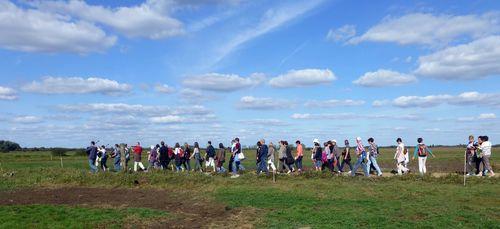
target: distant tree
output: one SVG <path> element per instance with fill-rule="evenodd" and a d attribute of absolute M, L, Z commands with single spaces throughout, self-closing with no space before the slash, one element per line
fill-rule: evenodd
<path fill-rule="evenodd" d="M 7 152 L 20 150 L 22 149 L 19 144 L 14 142 L 8 141 L 0 140 L 0 152 Z"/>
<path fill-rule="evenodd" d="M 67 149 L 63 148 L 52 148 L 51 151 L 52 156 L 67 156 L 66 151 L 67 153 Z"/>

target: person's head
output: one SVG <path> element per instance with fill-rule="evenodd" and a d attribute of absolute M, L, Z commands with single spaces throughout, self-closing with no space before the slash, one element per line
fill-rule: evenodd
<path fill-rule="evenodd" d="M 154 145 L 151 145 L 150 148 L 152 151 L 154 149 Z"/>
<path fill-rule="evenodd" d="M 472 135 L 469 136 L 469 141 L 472 142 L 474 142 L 474 136 Z"/>
<path fill-rule="evenodd" d="M 199 148 L 199 146 L 198 142 L 194 142 L 194 146 L 195 148 Z"/>
<path fill-rule="evenodd" d="M 231 139 L 231 144 L 234 144 L 235 142 L 234 138 L 232 141 Z"/>
<path fill-rule="evenodd" d="M 417 141 L 419 144 L 423 142 L 423 138 L 419 137 L 417 140 Z"/>
<path fill-rule="evenodd" d="M 115 147 L 118 148 L 120 146 L 117 144 L 115 144 Z"/>
<path fill-rule="evenodd" d="M 137 142 L 137 145 L 140 145 L 140 142 Z"/>
<path fill-rule="evenodd" d="M 162 146 L 166 145 L 165 144 L 164 140 L 163 142 L 162 140 L 160 144 L 162 145 L 160 146 Z"/>
<path fill-rule="evenodd" d="M 188 143 L 184 143 L 184 147 L 189 148 L 189 144 Z"/>
<path fill-rule="evenodd" d="M 95 146 L 95 142 L 93 141 L 91 141 L 91 145 Z"/>
<path fill-rule="evenodd" d="M 327 145 L 329 146 L 333 145 L 331 141 L 327 141 Z"/>
<path fill-rule="evenodd" d="M 273 142 L 270 142 L 269 145 L 271 147 L 275 146 L 274 145 Z"/>
<path fill-rule="evenodd" d="M 265 144 L 265 139 L 261 139 L 260 141 L 262 145 Z"/>
<path fill-rule="evenodd" d="M 402 142 L 402 139 L 401 138 L 397 138 L 396 142 L 398 143 L 398 144 Z"/>
<path fill-rule="evenodd" d="M 180 144 L 178 142 L 175 144 L 175 148 L 180 148 Z"/>
<path fill-rule="evenodd" d="M 125 148 L 129 145 L 125 144 L 124 144 Z"/>
<path fill-rule="evenodd" d="M 259 147 L 263 146 L 261 145 L 263 144 L 259 141 L 255 144 Z"/>
<path fill-rule="evenodd" d="M 161 146 L 158 144 L 156 144 L 156 148 L 159 148 Z"/>
<path fill-rule="evenodd" d="M 483 141 L 489 141 L 489 140 L 488 136 L 484 135 L 486 136 L 483 136 Z"/>
<path fill-rule="evenodd" d="M 324 142 L 323 146 L 324 144 L 324 147 L 327 147 L 328 146 L 328 142 Z"/>
<path fill-rule="evenodd" d="M 300 145 L 301 144 L 300 140 L 298 140 L 294 143 L 297 145 Z"/>
<path fill-rule="evenodd" d="M 208 141 L 208 145 L 211 145 L 212 144 L 211 141 Z"/>
<path fill-rule="evenodd" d="M 488 136 L 479 136 L 478 139 L 478 143 L 481 144 L 484 142 L 489 140 Z"/>
<path fill-rule="evenodd" d="M 373 143 L 374 141 L 374 140 L 371 136 L 368 140 L 369 143 Z"/>
<path fill-rule="evenodd" d="M 331 142 L 334 147 L 337 143 L 335 139 L 331 141 Z"/>
<path fill-rule="evenodd" d="M 101 148 L 104 149 L 106 148 L 105 145 L 102 145 Z"/>
<path fill-rule="evenodd" d="M 286 146 L 290 145 L 288 143 L 288 141 L 284 141 L 284 145 Z"/>
<path fill-rule="evenodd" d="M 220 149 L 224 149 L 224 147 L 223 143 L 219 143 L 219 147 Z"/>
<path fill-rule="evenodd" d="M 237 136 L 235 139 L 236 142 L 239 142 L 240 140 Z"/>
<path fill-rule="evenodd" d="M 315 139 L 314 138 L 313 143 L 315 146 L 320 144 L 319 139 Z"/>
<path fill-rule="evenodd" d="M 349 145 L 349 141 L 346 139 L 344 142 L 345 145 Z"/>
<path fill-rule="evenodd" d="M 361 140 L 361 137 L 357 137 L 356 140 L 356 142 L 361 142 L 362 138 Z"/>

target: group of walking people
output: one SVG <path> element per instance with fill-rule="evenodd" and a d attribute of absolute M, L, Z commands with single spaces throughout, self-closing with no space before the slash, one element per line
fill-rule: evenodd
<path fill-rule="evenodd" d="M 209 140 L 203 154 L 197 141 L 192 147 L 186 142 L 182 146 L 178 142 L 171 148 L 163 141 L 146 149 L 149 164 L 147 168 L 142 164 L 142 155 L 145 150 L 138 141 L 134 147 L 129 147 L 125 144 L 115 144 L 109 157 L 113 158 L 114 171 L 128 170 L 139 171 L 148 171 L 152 169 L 172 170 L 177 172 L 186 171 L 192 171 L 222 173 L 230 172 L 232 178 L 239 177 L 239 171 L 245 170 L 242 162 L 247 158 L 243 153 L 239 138 L 234 138 L 227 149 L 221 142 L 215 148 Z M 367 149 L 363 144 L 362 139 L 358 136 L 355 140 L 355 146 L 351 148 L 349 141 L 344 139 L 344 146 L 339 146 L 336 140 L 330 140 L 322 143 L 317 139 L 312 140 L 313 146 L 310 152 L 314 170 L 319 171 L 327 170 L 333 173 L 345 173 L 354 177 L 358 169 L 362 170 L 365 176 L 370 176 L 373 170 L 377 176 L 383 176 L 382 170 L 376 160 L 380 154 L 378 145 L 372 137 L 367 139 Z M 297 173 L 303 172 L 304 146 L 300 140 L 295 141 L 295 153 L 287 141 L 281 139 L 276 146 L 271 142 L 267 143 L 262 139 L 256 143 L 256 173 Z M 396 138 L 397 145 L 394 156 L 396 172 L 399 176 L 410 172 L 408 166 L 411 160 L 418 160 L 419 173 L 423 175 L 427 173 L 426 162 L 429 156 L 435 157 L 431 149 L 424 143 L 422 138 L 418 138 L 412 157 L 401 138 Z M 476 168 L 475 175 L 494 175 L 489 160 L 491 153 L 491 144 L 486 136 L 479 136 L 477 143 L 471 135 L 466 150 L 467 175 L 472 175 L 472 169 Z M 87 149 L 91 172 L 97 172 L 99 166 L 103 172 L 109 170 L 106 164 L 108 156 L 105 145 L 98 147 L 94 141 Z M 224 166 L 227 152 L 229 157 L 227 171 Z M 133 156 L 133 168 L 128 167 L 132 152 Z M 194 167 L 190 166 L 194 161 Z M 348 171 L 344 171 L 348 165 Z"/>

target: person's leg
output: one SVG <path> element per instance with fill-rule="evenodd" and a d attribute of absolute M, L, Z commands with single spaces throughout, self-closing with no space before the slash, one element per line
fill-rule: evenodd
<path fill-rule="evenodd" d="M 93 173 L 97 172 L 97 169 L 95 165 L 94 161 L 89 159 L 88 162 L 89 160 L 89 164 L 90 172 Z"/>
<path fill-rule="evenodd" d="M 371 161 L 368 159 L 365 163 L 363 159 L 363 161 L 364 167 L 363 165 L 364 171 L 364 173 L 367 178 L 368 176 L 369 178 L 370 174 Z"/>
<path fill-rule="evenodd" d="M 426 161 L 427 157 L 423 157 L 423 172 L 425 175 L 426 171 Z"/>
<path fill-rule="evenodd" d="M 351 168 L 351 175 L 354 176 L 355 176 L 356 171 L 358 170 L 359 166 L 361 166 L 362 162 L 362 158 L 360 156 L 357 161 L 353 168 L 352 170 Z"/>
<path fill-rule="evenodd" d="M 494 173 L 491 166 L 490 161 L 490 155 L 485 155 L 484 157 L 483 155 L 484 169 L 487 170 L 488 170 L 491 175 L 494 175 Z"/>
<path fill-rule="evenodd" d="M 298 167 L 299 171 L 302 171 L 303 169 L 303 157 L 301 156 L 299 156 L 297 160 L 298 160 Z"/>
<path fill-rule="evenodd" d="M 137 171 L 138 162 L 134 161 L 134 172 L 138 172 Z"/>
<path fill-rule="evenodd" d="M 373 157 L 370 157 L 370 159 L 371 163 L 377 172 L 377 175 L 380 175 L 378 176 L 382 175 L 382 172 L 378 164 L 377 159 L 374 155 Z"/>
<path fill-rule="evenodd" d="M 138 162 L 139 167 L 143 170 L 145 170 L 145 167 L 142 162 Z"/>
<path fill-rule="evenodd" d="M 402 175 L 403 167 L 402 163 L 397 163 L 397 169 L 398 175 Z"/>

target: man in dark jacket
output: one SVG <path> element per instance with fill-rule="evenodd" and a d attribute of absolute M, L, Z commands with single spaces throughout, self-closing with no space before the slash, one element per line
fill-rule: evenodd
<path fill-rule="evenodd" d="M 208 171 L 208 167 L 211 166 L 213 167 L 213 171 L 216 172 L 215 164 L 215 160 L 214 160 L 216 153 L 214 148 L 211 143 L 211 141 L 208 141 L 208 145 L 206 149 L 206 159 L 207 157 L 206 163 L 206 167 Z"/>
<path fill-rule="evenodd" d="M 159 149 L 159 159 L 161 167 L 164 170 L 168 169 L 168 165 L 170 161 L 170 159 L 168 155 L 168 150 L 167 146 L 166 146 L 164 141 L 161 141 L 160 145 L 161 145 Z"/>
<path fill-rule="evenodd" d="M 95 163 L 97 156 L 97 152 L 98 150 L 96 146 L 94 141 L 92 141 L 90 146 L 88 148 L 87 146 L 86 153 L 87 153 L 89 162 L 90 170 L 92 173 L 96 173 L 98 169 Z"/>
<path fill-rule="evenodd" d="M 261 174 L 259 173 L 265 171 L 267 176 L 268 174 L 269 176 L 269 172 L 267 168 L 267 163 L 268 147 L 265 143 L 265 140 L 261 138 L 260 143 L 261 145 L 258 154 L 259 165 L 257 171 L 257 175 Z"/>

